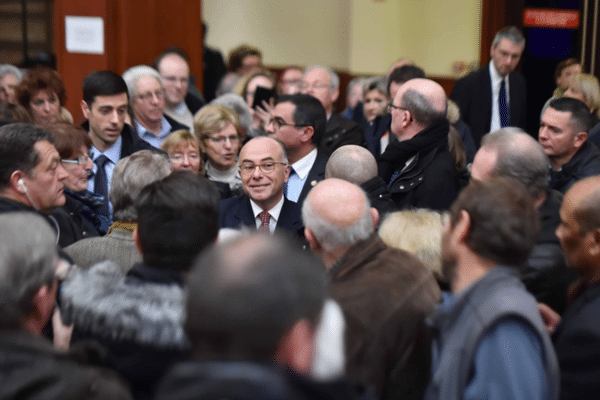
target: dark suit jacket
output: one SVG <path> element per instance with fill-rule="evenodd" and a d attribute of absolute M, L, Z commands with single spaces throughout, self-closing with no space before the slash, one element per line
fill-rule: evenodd
<path fill-rule="evenodd" d="M 222 228 L 237 228 L 246 226 L 256 230 L 256 224 L 249 198 L 245 193 L 241 196 L 225 199 L 220 201 L 220 224 Z M 284 202 L 276 226 L 275 232 L 286 231 L 288 234 L 297 235 L 303 238 L 303 225 L 301 217 L 301 209 L 298 204 L 284 198 Z"/>
<path fill-rule="evenodd" d="M 491 78 L 489 72 L 489 64 L 486 64 L 484 67 L 458 80 L 455 84 L 450 97 L 459 106 L 462 120 L 467 123 L 475 140 L 477 147 L 480 146 L 482 136 L 490 131 L 490 127 L 492 104 L 492 97 Z M 519 127 L 525 129 L 526 125 L 526 85 L 524 77 L 514 72 L 509 75 L 509 94 L 510 118 L 511 126 Z"/>
<path fill-rule="evenodd" d="M 600 390 L 600 324 L 598 324 L 598 316 L 600 312 L 600 284 L 596 283 L 584 290 L 567 308 L 559 324 L 552 337 L 560 367 L 561 389 L 561 399 L 596 399 Z"/>
<path fill-rule="evenodd" d="M 325 179 L 325 169 L 328 159 L 329 158 L 320 153 L 318 153 L 314 163 L 310 170 L 297 202 L 297 204 L 301 207 L 308 193 L 312 188 L 317 183 Z"/>
<path fill-rule="evenodd" d="M 324 135 L 321 139 L 318 148 L 320 153 L 328 157 L 338 148 L 346 144 L 363 145 L 364 143 L 364 135 L 361 127 L 353 121 L 347 120 L 340 115 L 333 112 L 326 125 L 326 131 Z"/>

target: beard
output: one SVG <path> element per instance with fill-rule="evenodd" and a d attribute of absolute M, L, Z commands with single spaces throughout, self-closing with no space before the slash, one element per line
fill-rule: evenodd
<path fill-rule="evenodd" d="M 442 254 L 442 268 L 441 270 L 442 274 L 442 278 L 445 282 L 449 283 L 451 287 L 456 277 L 457 264 L 457 260 L 455 256 L 450 255 L 443 251 Z"/>

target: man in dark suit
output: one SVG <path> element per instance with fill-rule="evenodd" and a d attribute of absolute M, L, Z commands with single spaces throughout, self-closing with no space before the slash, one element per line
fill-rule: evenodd
<path fill-rule="evenodd" d="M 156 149 L 137 135 L 133 127 L 125 123 L 125 119 L 129 102 L 127 85 L 121 77 L 113 72 L 104 70 L 91 73 L 82 82 L 83 98 L 81 105 L 83 115 L 87 119 L 82 126 L 89 134 L 93 145 L 90 150 L 90 157 L 94 162 L 93 173 L 88 180 L 88 190 L 105 197 L 104 215 L 109 216 L 113 213 L 108 211 L 108 198 L 113 170 L 119 160 L 141 150 L 146 150 Z"/>
<path fill-rule="evenodd" d="M 600 186 L 600 177 L 594 176 L 578 181 L 566 193 L 560 212 L 561 222 L 556 232 L 564 251 L 567 264 L 578 272 L 580 278 L 570 289 L 568 295 L 568 305 L 561 319 L 559 315 L 543 304 L 539 305 L 549 329 L 553 330 L 552 338 L 560 367 L 560 380 L 561 399 L 589 399 L 596 398 L 600 389 L 600 326 L 597 322 L 597 317 L 600 310 Z"/>
<path fill-rule="evenodd" d="M 283 185 L 288 180 L 290 169 L 284 145 L 276 139 L 267 137 L 259 137 L 251 140 L 242 148 L 239 156 L 240 174 L 245 194 L 241 196 L 222 200 L 220 204 L 220 219 L 221 227 L 237 228 L 241 226 L 247 226 L 255 228 L 262 233 L 268 234 L 277 231 L 287 231 L 288 233 L 302 235 L 303 227 L 301 217 L 301 209 L 297 204 L 286 199 L 283 194 Z"/>
<path fill-rule="evenodd" d="M 268 133 L 282 142 L 286 147 L 290 168 L 290 175 L 284 191 L 285 197 L 289 200 L 297 203 L 301 206 L 311 188 L 325 178 L 325 168 L 328 158 L 318 152 L 317 147 L 325 131 L 326 121 L 325 111 L 321 103 L 312 96 L 304 94 L 280 96 L 272 114 L 272 118 L 266 129 Z"/>
<path fill-rule="evenodd" d="M 308 94 L 315 97 L 320 101 L 324 108 L 327 116 L 327 122 L 325 132 L 318 146 L 319 151 L 328 156 L 339 147 L 346 144 L 350 144 L 363 145 L 364 139 L 363 131 L 355 122 L 347 120 L 339 114 L 333 112 L 333 106 L 339 95 L 339 77 L 331 69 L 321 66 L 313 66 L 306 69 L 303 76 L 301 86 L 303 94 Z"/>
<path fill-rule="evenodd" d="M 489 65 L 469 74 L 456 82 L 450 97 L 459 106 L 462 118 L 469 126 L 478 148 L 481 141 L 482 136 L 491 131 L 508 126 L 513 126 L 525 128 L 526 120 L 526 86 L 524 77 L 514 71 L 519 61 L 525 46 L 525 39 L 520 31 L 514 26 L 502 28 L 494 38 L 490 52 L 492 60 Z"/>

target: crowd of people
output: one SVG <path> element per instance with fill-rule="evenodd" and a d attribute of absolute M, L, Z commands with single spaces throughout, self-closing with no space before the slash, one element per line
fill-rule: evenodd
<path fill-rule="evenodd" d="M 526 40 L 515 26 L 498 31 L 491 46 L 491 63 L 457 80 L 450 96 L 411 61 L 401 58 L 382 76 L 355 79 L 349 83 L 347 108 L 338 114 L 334 108 L 340 94 L 340 79 L 329 66 L 288 67 L 277 76 L 263 65 L 261 51 L 245 44 L 229 53 L 227 73 L 219 51 L 205 48 L 205 85 L 198 91 L 184 50 L 169 47 L 150 65 L 134 65 L 121 75 L 111 71 L 91 71 L 82 82 L 81 126 L 65 107 L 66 89 L 58 73 L 42 66 L 23 71 L 9 64 L 0 67 L 0 398 L 13 399 L 514 399 L 592 399 L 600 388 L 600 329 L 593 313 L 600 311 L 600 96 L 598 78 L 586 73 L 575 58 L 556 65 L 556 90 L 541 111 L 539 132 L 524 132 L 527 109 L 525 78 L 516 71 Z"/>

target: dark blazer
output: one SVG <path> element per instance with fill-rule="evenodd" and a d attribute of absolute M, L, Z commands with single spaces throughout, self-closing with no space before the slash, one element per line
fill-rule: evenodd
<path fill-rule="evenodd" d="M 340 115 L 333 112 L 326 124 L 326 131 L 324 135 L 321 139 L 318 148 L 320 153 L 328 157 L 338 148 L 346 144 L 363 145 L 364 143 L 364 137 L 362 128 L 353 121 L 347 120 Z"/>
<path fill-rule="evenodd" d="M 490 127 L 492 104 L 492 97 L 491 78 L 489 72 L 489 64 L 487 64 L 477 71 L 473 72 L 458 80 L 455 84 L 450 97 L 460 108 L 461 118 L 469 127 L 478 148 L 479 148 L 482 136 L 490 131 Z M 514 72 L 509 75 L 509 86 L 510 118 L 511 126 L 519 127 L 525 129 L 526 123 L 526 110 L 527 106 L 526 97 L 526 85 L 525 78 L 519 74 Z"/>
<path fill-rule="evenodd" d="M 567 308 L 559 324 L 552 337 L 560 368 L 561 388 L 561 399 L 596 399 L 600 390 L 600 326 L 598 322 L 598 316 L 600 312 L 600 284 L 596 283 L 584 290 Z"/>
<path fill-rule="evenodd" d="M 256 225 L 249 197 L 245 194 L 240 196 L 226 199 L 220 201 L 220 224 L 222 228 L 237 228 L 246 226 L 256 230 Z M 303 225 L 301 217 L 301 209 L 298 204 L 284 198 L 284 202 L 281 211 L 276 227 L 275 232 L 285 231 L 289 234 L 297 235 L 303 238 Z"/>
<path fill-rule="evenodd" d="M 143 150 L 149 150 L 163 154 L 167 154 L 161 150 L 157 149 L 139 137 L 136 132 L 134 128 L 128 124 L 124 124 L 123 130 L 121 132 L 122 143 L 121 152 L 121 158 L 124 158 L 138 151 Z M 89 132 L 89 121 L 86 120 L 81 126 L 85 129 L 86 132 Z"/>
<path fill-rule="evenodd" d="M 314 163 L 310 170 L 297 202 L 297 204 L 301 207 L 310 190 L 319 182 L 325 179 L 325 169 L 328 159 L 329 158 L 320 153 L 318 153 Z"/>

